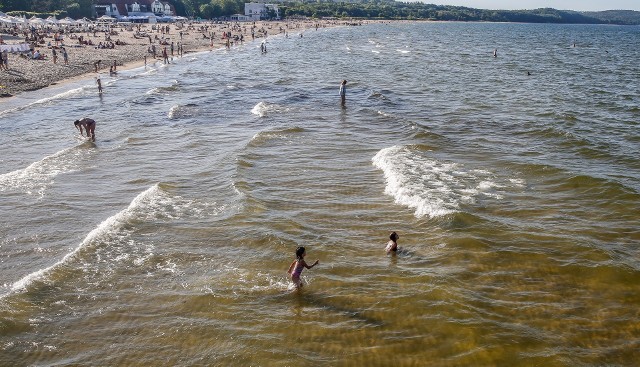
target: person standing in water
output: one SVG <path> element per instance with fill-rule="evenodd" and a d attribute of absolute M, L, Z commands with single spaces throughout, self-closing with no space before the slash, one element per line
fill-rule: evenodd
<path fill-rule="evenodd" d="M 303 285 L 301 278 L 301 274 L 304 268 L 310 269 L 320 263 L 318 259 L 310 266 L 305 262 L 304 258 L 306 254 L 305 248 L 301 246 L 296 249 L 296 260 L 293 261 L 290 266 L 288 272 L 296 288 L 301 288 Z"/>
<path fill-rule="evenodd" d="M 95 142 L 95 131 L 96 123 L 93 119 L 87 118 L 82 118 L 82 119 L 74 121 L 74 125 L 80 132 L 81 136 L 85 136 L 83 134 L 83 127 L 86 132 L 87 137 L 91 137 L 93 142 Z"/>
<path fill-rule="evenodd" d="M 341 100 L 341 104 L 344 105 L 345 105 L 346 99 L 346 88 L 347 80 L 343 80 L 341 83 L 339 92 Z"/>
<path fill-rule="evenodd" d="M 100 77 L 99 74 L 96 78 L 96 82 L 98 89 L 99 94 L 101 94 L 103 90 L 102 91 L 102 86 Z"/>
<path fill-rule="evenodd" d="M 390 240 L 387 244 L 385 250 L 387 254 L 396 254 L 398 250 L 398 246 L 397 241 L 399 239 L 399 235 L 395 232 L 393 232 L 389 235 Z"/>

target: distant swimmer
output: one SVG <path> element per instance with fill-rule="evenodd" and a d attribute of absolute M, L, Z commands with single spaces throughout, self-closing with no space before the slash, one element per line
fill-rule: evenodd
<path fill-rule="evenodd" d="M 83 134 L 83 127 L 86 132 L 87 137 L 91 137 L 93 142 L 95 142 L 95 131 L 96 123 L 93 119 L 87 118 L 82 118 L 82 119 L 74 121 L 74 125 L 80 132 L 81 136 L 85 136 Z"/>
<path fill-rule="evenodd" d="M 531 74 L 528 70 L 527 72 L 527 76 L 531 76 Z"/>
<path fill-rule="evenodd" d="M 497 57 L 497 49 L 494 49 L 493 56 L 494 58 Z"/>
<path fill-rule="evenodd" d="M 342 105 L 344 106 L 346 101 L 346 88 L 347 80 L 342 80 L 339 91 L 339 93 L 341 100 Z"/>
<path fill-rule="evenodd" d="M 304 258 L 306 254 L 305 248 L 301 246 L 296 249 L 296 259 L 291 264 L 288 270 L 288 274 L 290 275 L 291 279 L 297 288 L 302 288 L 303 284 L 301 280 L 301 274 L 304 268 L 310 269 L 315 266 L 319 264 L 319 260 L 317 260 L 310 266 L 305 262 Z"/>
<path fill-rule="evenodd" d="M 396 254 L 398 250 L 398 246 L 397 241 L 399 239 L 399 235 L 395 232 L 392 232 L 389 237 L 390 239 L 385 248 L 386 253 L 389 254 Z"/>

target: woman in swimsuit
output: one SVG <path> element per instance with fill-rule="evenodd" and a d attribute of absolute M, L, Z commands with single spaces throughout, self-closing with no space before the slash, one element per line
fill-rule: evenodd
<path fill-rule="evenodd" d="M 74 124 L 76 128 L 80 131 L 81 136 L 85 136 L 83 134 L 83 127 L 85 130 L 88 138 L 90 136 L 95 143 L 95 129 L 96 123 L 93 119 L 87 118 L 82 118 L 84 119 L 74 121 Z"/>
<path fill-rule="evenodd" d="M 304 247 L 298 247 L 296 250 L 296 259 L 291 264 L 288 273 L 291 277 L 291 279 L 294 283 L 297 289 L 303 286 L 301 279 L 301 273 L 304 268 L 310 269 L 319 263 L 319 260 L 317 260 L 310 266 L 306 263 L 304 259 L 306 252 Z"/>

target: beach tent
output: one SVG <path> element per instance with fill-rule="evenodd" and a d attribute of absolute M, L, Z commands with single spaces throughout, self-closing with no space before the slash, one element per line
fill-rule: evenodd
<path fill-rule="evenodd" d="M 105 23 L 106 22 L 115 22 L 116 20 L 115 18 L 105 15 L 102 16 L 96 19 L 99 22 Z"/>
<path fill-rule="evenodd" d="M 64 25 L 73 25 L 78 23 L 73 19 L 69 17 L 67 17 L 62 19 L 57 23 Z"/>
<path fill-rule="evenodd" d="M 51 24 L 58 24 L 59 22 L 55 17 L 51 16 L 49 17 L 45 20 L 46 23 Z"/>
<path fill-rule="evenodd" d="M 38 18 L 34 16 L 31 18 L 30 18 L 28 22 L 31 24 L 38 25 L 45 24 L 45 20 L 41 19 L 42 18 Z"/>

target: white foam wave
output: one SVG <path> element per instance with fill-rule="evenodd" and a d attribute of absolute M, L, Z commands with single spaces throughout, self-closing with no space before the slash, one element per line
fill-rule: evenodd
<path fill-rule="evenodd" d="M 264 117 L 270 114 L 286 112 L 290 110 L 290 109 L 280 105 L 263 102 L 260 102 L 252 108 L 251 113 L 259 116 Z"/>
<path fill-rule="evenodd" d="M 284 139 L 290 139 L 292 135 L 297 134 L 304 132 L 304 129 L 299 127 L 291 127 L 278 129 L 261 131 L 255 134 L 250 141 L 250 144 L 258 144 L 266 142 L 271 140 Z"/>
<path fill-rule="evenodd" d="M 456 163 L 445 163 L 429 157 L 428 152 L 416 149 L 410 146 L 394 146 L 380 150 L 372 159 L 373 164 L 384 172 L 386 182 L 385 193 L 395 198 L 396 203 L 415 209 L 414 216 L 419 217 L 427 216 L 433 218 L 459 212 L 461 204 L 473 204 L 479 196 L 502 200 L 502 194 L 497 191 L 505 186 L 496 182 L 496 178 L 489 172 L 482 170 L 471 170 L 467 171 L 463 165 Z"/>
<path fill-rule="evenodd" d="M 197 106 L 193 105 L 175 105 L 170 108 L 168 114 L 168 118 L 173 119 L 178 119 L 187 117 L 191 117 L 195 116 L 198 112 Z"/>
<path fill-rule="evenodd" d="M 171 84 L 167 86 L 163 86 L 157 87 L 152 88 L 145 93 L 146 95 L 150 95 L 168 93 L 177 90 L 179 82 L 177 80 L 173 80 Z"/>
<path fill-rule="evenodd" d="M 127 208 L 106 219 L 90 232 L 78 246 L 71 252 L 67 254 L 59 261 L 48 267 L 34 272 L 13 283 L 10 288 L 11 292 L 22 291 L 35 281 L 44 278 L 55 269 L 73 260 L 80 251 L 88 247 L 110 242 L 114 238 L 123 238 L 131 224 L 138 222 L 144 222 L 170 220 L 180 218 L 186 215 L 201 216 L 216 214 L 225 209 L 214 204 L 202 203 L 198 201 L 185 199 L 179 196 L 173 196 L 163 190 L 158 184 L 154 184 L 134 198 Z M 129 259 L 129 254 L 116 252 L 111 254 L 113 262 L 122 261 Z M 143 257 L 134 261 L 145 261 Z"/>
<path fill-rule="evenodd" d="M 78 88 L 72 89 L 52 96 L 40 99 L 24 105 L 1 111 L 0 112 L 0 116 L 12 113 L 21 111 L 26 109 L 35 107 L 41 105 L 45 105 L 55 101 L 69 98 L 82 93 L 87 87 L 80 87 Z"/>
<path fill-rule="evenodd" d="M 74 258 L 78 252 L 87 246 L 114 232 L 124 224 L 138 209 L 146 201 L 150 201 L 150 199 L 160 191 L 157 184 L 151 187 L 140 194 L 134 199 L 126 209 L 108 218 L 100 224 L 87 235 L 80 245 L 71 252 L 64 256 L 61 260 L 50 266 L 32 273 L 15 282 L 11 287 L 11 291 L 15 292 L 26 288 L 34 281 L 42 278 L 56 268 Z"/>
<path fill-rule="evenodd" d="M 39 194 L 42 195 L 47 186 L 51 183 L 54 177 L 62 173 L 74 172 L 79 165 L 79 161 L 83 161 L 88 158 L 86 149 L 81 149 L 86 143 L 64 149 L 52 155 L 44 157 L 42 160 L 32 163 L 28 167 L 0 175 L 0 192 L 10 189 L 20 189 L 30 194 L 37 189 Z"/>

